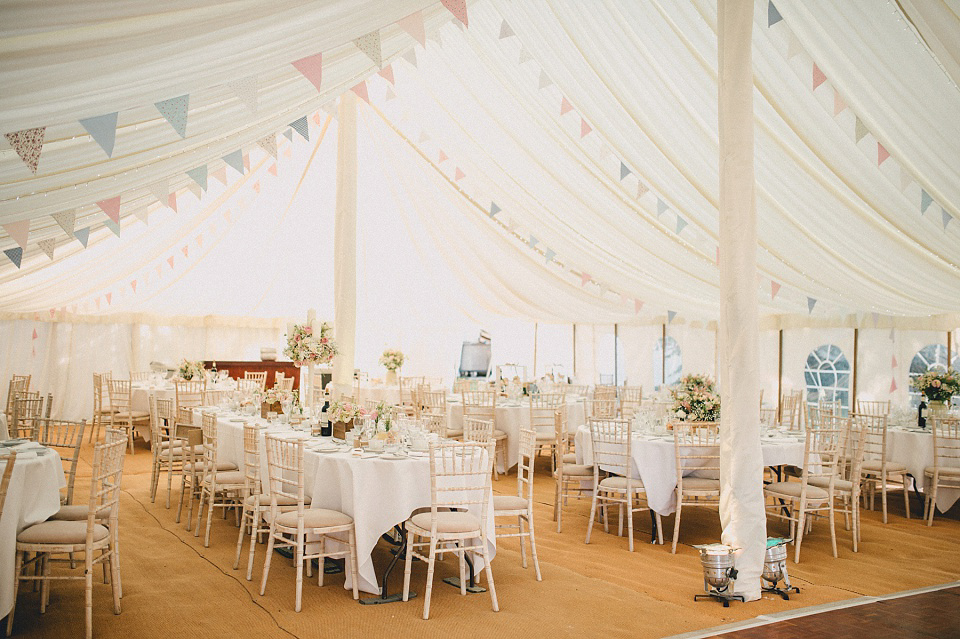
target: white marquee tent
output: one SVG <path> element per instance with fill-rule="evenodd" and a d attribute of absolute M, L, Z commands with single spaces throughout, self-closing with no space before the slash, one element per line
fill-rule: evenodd
<path fill-rule="evenodd" d="M 5 346 L 0 376 L 31 371 L 55 394 L 62 413 L 80 417 L 90 410 L 86 381 L 92 369 L 135 370 L 158 358 L 252 358 L 262 344 L 279 345 L 287 322 L 314 308 L 329 319 L 355 294 L 355 365 L 374 372 L 381 349 L 396 345 L 410 356 L 410 371 L 451 377 L 462 341 L 487 328 L 494 336 L 495 358 L 539 367 L 556 364 L 588 383 L 610 374 L 649 387 L 669 380 L 664 350 L 687 371 L 721 373 L 722 248 L 744 238 L 721 239 L 719 100 L 717 1 L 405 0 L 92 2 L 47 0 L 4 5 L 0 29 L 0 251 L 0 340 Z M 954 357 L 960 321 L 960 73 L 960 6 L 956 0 L 755 1 L 752 46 L 757 272 L 740 271 L 760 308 L 759 382 L 768 396 L 811 386 L 810 368 L 837 371 L 830 389 L 906 403 L 911 365 L 944 365 Z M 333 238 L 346 213 L 336 194 L 355 155 L 357 242 Z M 333 274 L 355 254 L 358 284 L 346 293 Z"/>

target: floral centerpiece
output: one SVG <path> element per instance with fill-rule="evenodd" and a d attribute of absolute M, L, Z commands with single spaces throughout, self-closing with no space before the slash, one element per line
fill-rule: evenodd
<path fill-rule="evenodd" d="M 261 416 L 266 417 L 268 412 L 281 412 L 283 403 L 289 402 L 293 402 L 293 393 L 278 387 L 274 387 L 263 391 L 258 391 L 255 393 L 256 401 L 261 407 Z"/>
<path fill-rule="evenodd" d="M 946 372 L 938 371 L 930 371 L 913 379 L 910 386 L 925 396 L 928 401 L 948 403 L 953 395 L 960 394 L 960 374 L 955 370 L 949 368 Z"/>
<path fill-rule="evenodd" d="M 385 349 L 378 362 L 387 369 L 386 383 L 391 384 L 398 384 L 397 373 L 402 366 L 405 360 L 405 356 L 401 351 L 394 349 Z"/>
<path fill-rule="evenodd" d="M 299 367 L 307 364 L 324 363 L 329 363 L 339 351 L 332 335 L 333 331 L 332 326 L 327 322 L 321 322 L 313 319 L 304 324 L 293 324 L 288 327 L 286 347 L 282 353 L 287 356 Z"/>
<path fill-rule="evenodd" d="M 719 420 L 721 403 L 719 395 L 715 391 L 714 381 L 707 376 L 690 374 L 681 379 L 679 383 L 670 391 L 673 402 L 673 411 L 676 417 L 682 421 L 699 421 L 710 422 Z"/>
<path fill-rule="evenodd" d="M 195 378 L 199 379 L 203 379 L 205 372 L 203 361 L 199 360 L 191 361 L 183 359 L 179 367 L 178 372 L 179 377 L 185 380 L 191 380 Z"/>
<path fill-rule="evenodd" d="M 367 411 L 363 406 L 338 400 L 335 400 L 331 402 L 327 412 L 328 419 L 335 424 L 340 423 L 346 426 L 350 425 L 356 419 L 367 416 Z"/>

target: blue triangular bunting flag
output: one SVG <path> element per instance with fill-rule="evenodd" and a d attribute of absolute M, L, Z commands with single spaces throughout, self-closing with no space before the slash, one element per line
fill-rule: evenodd
<path fill-rule="evenodd" d="M 812 313 L 812 311 L 814 308 L 817 302 L 817 300 L 811 297 L 807 298 L 808 309 L 808 313 Z"/>
<path fill-rule="evenodd" d="M 118 237 L 120 237 L 120 228 L 119 224 L 111 219 L 104 220 L 104 224 Z"/>
<path fill-rule="evenodd" d="M 203 191 L 207 191 L 208 174 L 207 165 L 205 164 L 185 172 L 190 178 L 200 186 Z"/>
<path fill-rule="evenodd" d="M 772 2 L 768 2 L 768 27 L 769 27 L 779 22 L 783 19 L 781 15 Z"/>
<path fill-rule="evenodd" d="M 189 99 L 189 94 L 180 96 L 155 103 L 157 109 L 182 138 L 186 137 L 187 118 Z"/>
<path fill-rule="evenodd" d="M 672 323 L 673 319 L 676 317 L 677 313 L 676 311 L 672 311 L 668 310 L 667 314 L 668 316 L 668 320 L 667 324 Z"/>
<path fill-rule="evenodd" d="M 945 231 L 949 223 L 953 218 L 951 214 L 948 213 L 945 209 L 941 208 L 942 220 L 944 229 Z"/>
<path fill-rule="evenodd" d="M 496 203 L 492 202 L 491 203 L 489 215 L 491 218 L 495 216 L 502 210 Z"/>
<path fill-rule="evenodd" d="M 620 179 L 621 181 L 626 177 L 631 174 L 632 171 L 621 161 L 620 166 Z"/>
<path fill-rule="evenodd" d="M 285 130 L 284 129 L 283 134 L 288 140 L 292 142 L 293 136 L 293 130 L 289 128 Z"/>
<path fill-rule="evenodd" d="M 112 157 L 115 144 L 115 139 L 118 115 L 117 111 L 109 114 L 78 120 L 84 128 L 106 153 L 108 157 Z"/>
<path fill-rule="evenodd" d="M 243 176 L 244 171 L 244 167 L 242 150 L 237 150 L 226 155 L 222 158 L 226 164 L 232 167 Z"/>
<path fill-rule="evenodd" d="M 309 134 L 308 121 L 306 116 L 304 116 L 292 122 L 291 122 L 289 126 L 298 133 L 306 140 L 309 141 Z"/>
<path fill-rule="evenodd" d="M 681 232 L 688 224 L 681 216 L 677 216 L 676 227 L 676 234 L 680 234 Z"/>
<path fill-rule="evenodd" d="M 74 236 L 83 246 L 85 248 L 87 247 L 89 235 L 89 226 L 81 229 L 76 229 L 74 232 Z"/>
<path fill-rule="evenodd" d="M 669 208 L 665 202 L 663 202 L 658 196 L 657 201 L 657 215 L 658 217 L 664 213 Z"/>
<path fill-rule="evenodd" d="M 921 213 L 924 213 L 933 201 L 931 196 L 923 189 L 921 189 Z"/>
<path fill-rule="evenodd" d="M 13 264 L 19 269 L 21 266 L 22 257 L 23 253 L 23 249 L 20 246 L 9 249 L 6 249 L 4 252 Z"/>
<path fill-rule="evenodd" d="M 529 244 L 531 248 L 535 248 L 539 241 L 536 237 L 531 234 L 529 237 Z"/>
<path fill-rule="evenodd" d="M 546 263 L 552 262 L 556 255 L 556 254 L 552 249 L 547 249 L 544 254 L 544 256 Z"/>

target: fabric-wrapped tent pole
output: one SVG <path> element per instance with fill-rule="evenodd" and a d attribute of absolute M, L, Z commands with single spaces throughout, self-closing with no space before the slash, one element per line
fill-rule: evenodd
<path fill-rule="evenodd" d="M 720 243 L 721 308 L 720 329 L 723 398 L 721 416 L 721 491 L 720 512 L 723 542 L 740 548 L 735 562 L 739 573 L 734 590 L 748 601 L 760 599 L 760 582 L 766 542 L 766 524 L 762 486 L 762 459 L 759 428 L 758 302 L 756 288 L 756 254 L 757 238 L 755 204 L 752 48 L 753 2 L 749 0 L 720 0 L 718 8 L 719 97 Z"/>
<path fill-rule="evenodd" d="M 334 228 L 334 335 L 341 353 L 334 359 L 333 380 L 335 389 L 342 394 L 351 392 L 353 381 L 356 322 L 356 263 L 357 169 L 357 128 L 356 97 L 352 91 L 346 91 L 340 97 L 339 112 L 336 188 L 336 206 Z"/>

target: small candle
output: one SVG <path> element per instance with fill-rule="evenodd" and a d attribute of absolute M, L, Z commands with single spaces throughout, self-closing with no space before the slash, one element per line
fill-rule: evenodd
<path fill-rule="evenodd" d="M 308 323 L 313 323 L 316 317 L 316 313 L 315 309 L 310 309 L 308 310 L 307 319 Z"/>

